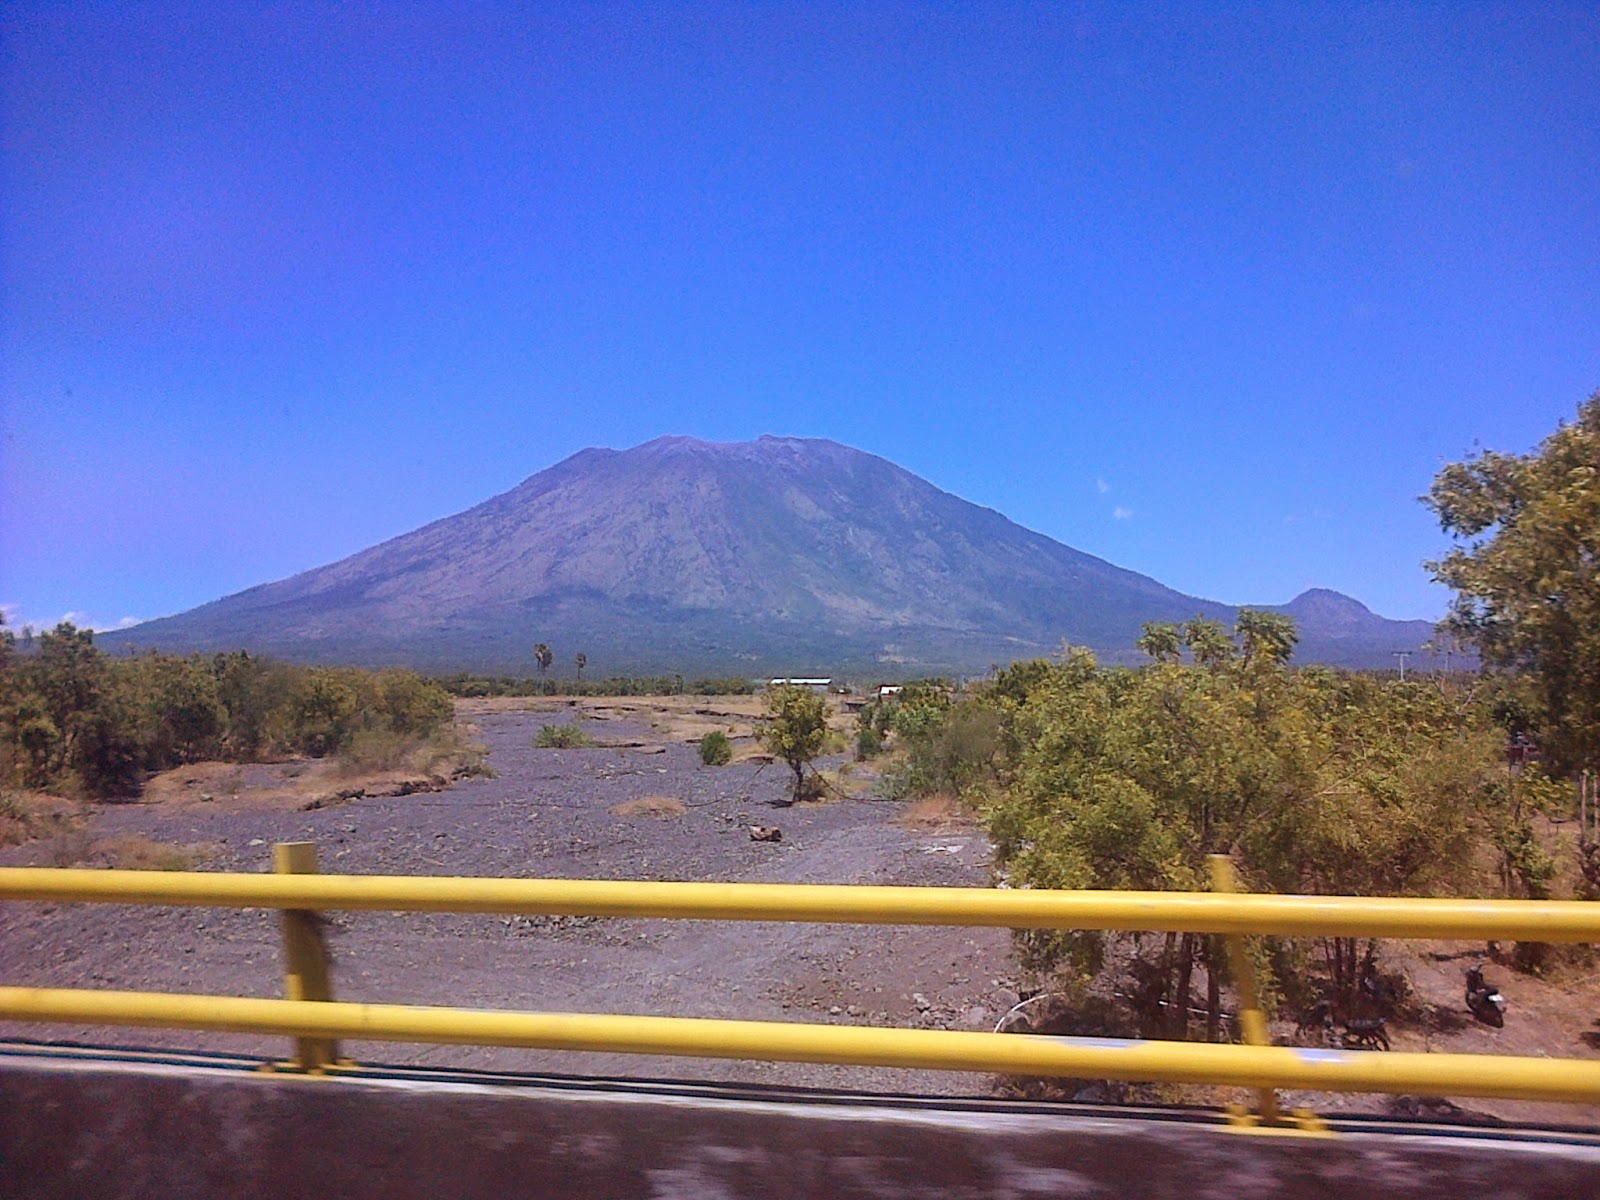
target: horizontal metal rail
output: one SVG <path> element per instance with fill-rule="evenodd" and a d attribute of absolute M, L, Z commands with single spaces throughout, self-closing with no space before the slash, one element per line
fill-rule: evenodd
<path fill-rule="evenodd" d="M 1006 1034 L 642 1016 L 511 1012 L 217 996 L 0 987 L 0 1018 L 73 1023 L 144 1026 L 305 1037 L 502 1046 L 657 1055 L 844 1064 L 1237 1086 L 1595 1102 L 1600 1098 L 1600 1061 L 1458 1054 L 1381 1053 L 1164 1041 L 1010 1035 Z"/>
<path fill-rule="evenodd" d="M 389 876 L 139 871 L 0 867 L 0 900 L 14 900 L 317 910 L 365 910 L 574 915 L 725 920 L 1178 932 L 1600 943 L 1600 902 L 1413 898 L 1118 891 L 1063 892 L 1005 889 Z"/>
<path fill-rule="evenodd" d="M 370 910 L 1135 931 L 1540 941 L 1600 943 L 1600 904 L 1582 902 L 1142 892 L 337 875 L 316 875 L 315 851 L 308 843 L 278 845 L 276 874 L 0 868 L 0 900 L 282 909 L 289 1000 L 0 986 L 0 1019 L 286 1035 L 297 1039 L 297 1068 L 319 1072 L 336 1062 L 338 1039 L 493 1045 L 643 1054 L 888 1066 L 1236 1086 L 1262 1090 L 1262 1122 L 1279 1124 L 1270 1089 L 1283 1087 L 1600 1103 L 1600 1060 L 1367 1052 L 1286 1047 L 1062 1037 L 641 1016 L 507 1012 L 362 1004 L 333 1001 L 317 911 Z"/>

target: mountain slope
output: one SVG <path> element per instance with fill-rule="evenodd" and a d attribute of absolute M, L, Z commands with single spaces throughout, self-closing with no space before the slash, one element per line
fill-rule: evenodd
<path fill-rule="evenodd" d="M 113 643 L 193 650 L 241 646 L 306 660 L 409 663 L 430 668 L 526 670 L 533 641 L 549 642 L 563 662 L 582 649 L 598 671 L 721 670 L 757 673 L 868 667 L 966 671 L 1054 650 L 1063 639 L 1125 656 L 1144 622 L 1207 615 L 1230 621 L 1233 609 L 1191 597 L 1023 528 L 999 514 L 959 499 L 885 460 L 828 441 L 769 437 L 748 443 L 718 444 L 671 436 L 625 451 L 587 449 L 484 503 L 321 568 L 245 591 L 107 639 Z M 1325 661 L 1374 664 L 1426 637 L 1427 622 L 1390 623 L 1336 593 L 1308 593 L 1283 608 L 1302 620 L 1307 648 Z"/>

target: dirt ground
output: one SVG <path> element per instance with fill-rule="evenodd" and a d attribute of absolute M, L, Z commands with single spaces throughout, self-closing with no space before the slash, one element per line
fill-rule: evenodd
<path fill-rule="evenodd" d="M 169 773 L 147 791 L 147 802 L 95 807 L 84 826 L 0 851 L 0 865 L 113 864 L 269 871 L 274 841 L 314 840 L 326 872 L 981 886 L 990 883 L 990 845 L 980 828 L 943 810 L 869 798 L 871 777 L 838 754 L 826 762 L 840 782 L 832 803 L 784 808 L 788 768 L 764 761 L 751 735 L 760 700 L 751 696 L 466 701 L 460 707 L 498 775 L 408 789 L 399 779 L 333 780 L 328 764 L 204 765 Z M 331 913 L 336 995 L 346 1000 L 528 1010 L 651 1014 L 987 1030 L 1019 997 L 1008 933 L 994 930 L 416 914 Z M 15 984 L 268 996 L 283 994 L 276 914 L 272 912 L 8 903 L 0 906 L 0 979 Z M 1546 981 L 1488 964 L 1512 1005 L 1504 1030 L 1472 1022 L 1462 1006 L 1462 972 L 1485 947 L 1427 943 L 1393 947 L 1385 965 L 1402 968 L 1426 1016 L 1391 1028 L 1394 1049 L 1580 1057 L 1600 1056 L 1600 966 L 1568 966 Z M 353 1043 L 345 1051 L 364 1061 L 640 1077 L 705 1079 L 942 1095 L 991 1095 L 997 1081 L 975 1074 L 486 1048 Z M 0 1025 L 0 1037 L 282 1054 L 282 1040 L 168 1031 L 32 1026 Z M 1600 1103 L 1592 1108 L 1463 1100 L 1472 1113 L 1534 1123 L 1600 1126 Z M 534 749 L 538 727 L 577 719 L 602 744 L 588 749 Z M 1285 1099 L 1326 1112 L 1391 1111 L 1384 1098 L 1294 1094 Z M 727 767 L 702 767 L 693 742 L 713 727 L 729 733 L 738 754 Z M 750 825 L 780 827 L 782 842 L 753 842 Z M 1181 1098 L 1221 1102 L 1233 1096 L 1221 1090 Z M 1293 1023 L 1278 1024 L 1280 1040 L 1293 1041 Z"/>

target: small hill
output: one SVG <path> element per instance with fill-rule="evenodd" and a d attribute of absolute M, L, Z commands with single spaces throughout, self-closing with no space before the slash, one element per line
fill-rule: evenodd
<path fill-rule="evenodd" d="M 1296 661 L 1341 665 L 1395 667 L 1394 651 L 1417 651 L 1433 637 L 1433 623 L 1424 620 L 1394 621 L 1379 616 L 1357 600 L 1330 589 L 1316 588 L 1307 590 L 1285 605 L 1269 606 L 1294 618 L 1302 633 Z"/>
<path fill-rule="evenodd" d="M 967 502 L 881 458 L 826 440 L 771 437 L 726 445 L 670 436 L 625 451 L 587 449 L 477 506 L 330 564 L 110 636 L 107 644 L 185 651 L 244 647 L 302 661 L 407 664 L 434 670 L 529 671 L 532 643 L 551 643 L 560 670 L 581 650 L 593 671 L 779 673 L 852 670 L 888 674 L 983 671 L 993 664 L 1056 651 L 1064 639 L 1125 659 L 1144 622 L 1206 615 L 1230 622 L 1233 608 L 1190 596 L 1019 526 L 999 513 Z M 1306 657 L 1344 665 L 1390 665 L 1390 651 L 1417 647 L 1431 632 L 1427 622 L 1387 622 L 1350 598 L 1318 589 L 1280 607 L 1301 621 Z"/>

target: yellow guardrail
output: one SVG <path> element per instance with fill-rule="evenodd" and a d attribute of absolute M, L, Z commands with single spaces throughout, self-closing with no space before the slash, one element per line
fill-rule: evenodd
<path fill-rule="evenodd" d="M 1010 1034 L 622 1015 L 511 1012 L 208 996 L 0 987 L 0 1014 L 7 1018 L 363 1040 L 483 1045 L 658 1055 L 844 1064 L 1217 1085 L 1480 1096 L 1529 1100 L 1600 1101 L 1600 1061 L 1448 1054 L 1386 1053 L 1143 1040 L 1020 1036 Z"/>
<path fill-rule="evenodd" d="M 313 846 L 297 842 L 276 847 L 277 874 L 205 873 L 0 868 L 0 900 L 275 908 L 283 910 L 288 1000 L 0 986 L 0 1019 L 163 1027 L 293 1036 L 298 1069 L 321 1072 L 338 1064 L 337 1039 L 476 1044 L 665 1055 L 855 1064 L 1236 1086 L 1261 1089 L 1261 1122 L 1278 1122 L 1271 1088 L 1462 1095 L 1600 1104 L 1600 1060 L 1314 1049 L 1268 1046 L 1245 956 L 1236 954 L 1246 1046 L 659 1017 L 507 1012 L 335 1002 L 317 913 L 321 910 L 433 911 L 770 921 L 1175 931 L 1241 936 L 1255 934 L 1600 942 L 1600 905 L 1586 902 L 1345 897 L 1231 894 L 1232 878 L 1223 860 L 1213 864 L 1219 892 L 1043 891 L 997 889 L 318 875 Z"/>
<path fill-rule="evenodd" d="M 1600 905 L 1590 902 L 1115 891 L 1060 892 L 1006 889 L 338 875 L 291 875 L 0 867 L 0 899 L 190 906 L 578 915 L 760 921 L 1025 928 L 1064 928 L 1240 934 L 1600 942 Z"/>

